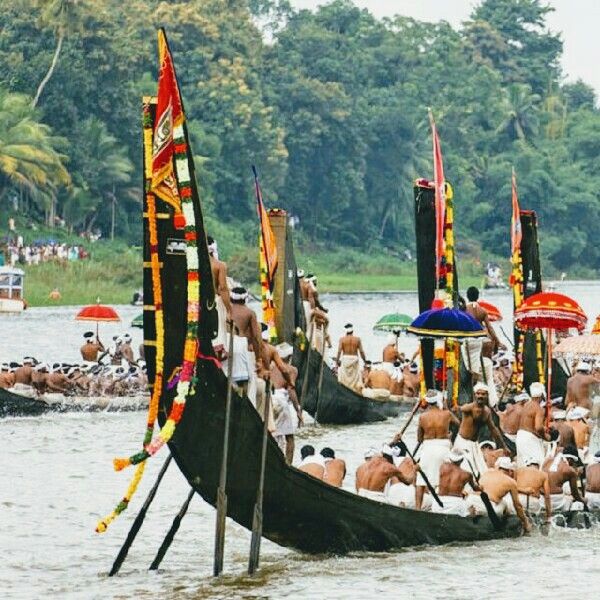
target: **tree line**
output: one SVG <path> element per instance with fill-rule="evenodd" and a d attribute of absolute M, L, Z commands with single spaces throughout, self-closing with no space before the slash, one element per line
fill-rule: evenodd
<path fill-rule="evenodd" d="M 141 186 L 140 96 L 156 93 L 156 27 L 166 27 L 180 77 L 203 202 L 211 215 L 242 229 L 255 215 L 250 164 L 258 165 L 267 205 L 284 207 L 297 217 L 302 237 L 325 249 L 331 245 L 394 251 L 413 247 L 412 182 L 417 177 L 433 177 L 427 107 L 433 108 L 442 142 L 446 175 L 455 190 L 458 251 L 509 256 L 510 168 L 516 168 L 522 208 L 536 209 L 540 218 L 543 258 L 556 269 L 600 270 L 600 248 L 596 228 L 600 183 L 600 117 L 593 88 L 583 82 L 565 83 L 560 66 L 562 40 L 546 28 L 547 7 L 541 0 L 483 0 L 458 31 L 445 22 L 425 23 L 401 16 L 380 20 L 346 0 L 336 0 L 314 11 L 294 10 L 286 0 L 3 0 L 0 39 L 0 207 L 12 207 L 51 224 L 58 220 L 75 232 L 99 229 L 109 237 L 114 210 L 115 235 L 139 242 Z"/>

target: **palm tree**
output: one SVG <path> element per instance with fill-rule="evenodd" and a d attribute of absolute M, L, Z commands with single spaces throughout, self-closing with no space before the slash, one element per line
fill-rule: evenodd
<path fill-rule="evenodd" d="M 503 132 L 509 135 L 511 140 L 520 140 L 524 141 L 538 134 L 539 126 L 539 119 L 538 117 L 541 98 L 538 94 L 532 93 L 531 87 L 526 84 L 514 84 L 508 87 L 507 93 L 507 97 L 505 98 L 506 116 L 504 120 L 498 128 L 498 134 Z"/>
<path fill-rule="evenodd" d="M 65 38 L 69 33 L 80 29 L 84 13 L 85 0 L 37 0 L 36 4 L 41 8 L 40 22 L 44 25 L 53 29 L 56 37 L 56 45 L 52 60 L 49 68 L 38 87 L 32 103 L 32 107 L 36 107 L 43 91 L 53 74 L 56 68 Z"/>
<path fill-rule="evenodd" d="M 0 87 L 0 200 L 10 189 L 17 189 L 25 194 L 46 211 L 48 218 L 51 222 L 58 188 L 70 185 L 70 177 L 64 165 L 65 157 L 58 150 L 66 144 L 64 139 L 53 135 L 51 128 L 38 120 L 38 114 L 31 106 L 30 97 L 23 95 L 10 93 Z"/>

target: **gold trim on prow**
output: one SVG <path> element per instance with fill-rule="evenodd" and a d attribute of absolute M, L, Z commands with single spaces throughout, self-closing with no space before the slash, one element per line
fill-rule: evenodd
<path fill-rule="evenodd" d="M 153 305 L 143 305 L 143 310 L 146 311 L 155 311 L 156 309 L 157 308 Z"/>
<path fill-rule="evenodd" d="M 143 264 L 143 268 L 152 268 L 152 266 L 151 262 L 147 261 L 144 261 Z M 159 269 L 163 269 L 162 268 L 164 264 L 163 262 L 159 262 Z"/>
<path fill-rule="evenodd" d="M 143 344 L 145 345 L 143 346 L 156 347 L 157 345 L 157 344 L 156 340 L 144 340 Z"/>
<path fill-rule="evenodd" d="M 161 212 L 155 214 L 155 218 L 158 219 L 167 220 L 171 218 L 171 215 L 168 213 Z M 149 218 L 149 213 L 145 212 L 143 214 L 144 219 L 145 218 Z"/>

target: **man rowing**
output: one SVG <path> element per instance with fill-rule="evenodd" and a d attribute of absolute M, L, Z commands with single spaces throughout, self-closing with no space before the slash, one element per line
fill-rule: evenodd
<path fill-rule="evenodd" d="M 217 356 L 221 358 L 226 351 L 227 320 L 231 312 L 231 305 L 229 288 L 227 282 L 227 264 L 219 259 L 217 243 L 213 237 L 207 235 L 207 244 L 214 289 L 215 293 L 215 302 L 218 315 L 218 333 L 213 343 Z"/>
<path fill-rule="evenodd" d="M 529 457 L 524 460 L 524 466 L 516 469 L 515 476 L 519 498 L 526 511 L 530 514 L 538 514 L 542 508 L 540 497 L 544 495 L 546 519 L 547 523 L 551 520 L 552 512 L 552 508 L 550 496 L 551 492 L 548 474 L 544 471 L 540 470 L 542 465 L 536 462 L 537 458 Z"/>
<path fill-rule="evenodd" d="M 369 373 L 362 389 L 362 395 L 367 398 L 383 400 L 388 399 L 390 395 L 391 379 L 390 374 L 380 366 L 377 368 L 372 368 Z"/>
<path fill-rule="evenodd" d="M 36 361 L 33 357 L 24 357 L 22 365 L 16 368 L 14 372 L 15 378 L 15 384 L 19 384 L 24 385 L 31 386 L 33 369 Z"/>
<path fill-rule="evenodd" d="M 486 462 L 478 442 L 480 430 L 486 425 L 491 435 L 498 445 L 504 447 L 502 435 L 493 422 L 491 410 L 488 405 L 488 386 L 478 382 L 474 387 L 474 402 L 459 407 L 462 417 L 459 430 L 454 442 L 454 449 L 463 453 L 465 458 L 466 464 L 471 466 L 475 471 L 476 477 L 487 470 Z"/>
<path fill-rule="evenodd" d="M 404 479 L 400 480 L 395 478 L 391 480 L 389 486 L 385 493 L 387 502 L 396 506 L 413 509 L 416 509 L 416 490 L 415 485 L 417 472 L 419 467 L 415 462 L 407 453 L 406 445 L 400 441 L 390 447 L 393 454 L 393 460 L 395 465 L 403 475 Z M 430 495 L 425 495 L 420 509 L 425 510 L 431 508 L 432 500 Z"/>
<path fill-rule="evenodd" d="M 584 460 L 588 450 L 591 433 L 591 427 L 585 420 L 589 414 L 589 410 L 580 406 L 576 406 L 567 412 L 566 418 L 568 423 L 573 430 L 576 445 L 580 458 Z"/>
<path fill-rule="evenodd" d="M 496 462 L 499 457 L 509 455 L 503 448 L 498 449 L 496 443 L 490 440 L 485 440 L 481 442 L 480 441 L 479 445 L 483 454 L 486 464 L 488 468 L 494 468 Z"/>
<path fill-rule="evenodd" d="M 563 448 L 570 445 L 576 445 L 575 434 L 572 426 L 566 422 L 566 410 L 558 410 L 552 412 L 552 419 L 550 423 L 550 429 L 554 429 L 559 432 L 558 445 Z"/>
<path fill-rule="evenodd" d="M 97 362 L 99 353 L 104 351 L 105 349 L 98 337 L 94 338 L 94 334 L 91 330 L 83 334 L 85 341 L 79 350 L 84 361 L 91 362 Z"/>
<path fill-rule="evenodd" d="M 424 397 L 428 408 L 419 416 L 417 435 L 417 441 L 420 445 L 419 458 L 419 464 L 420 470 L 417 474 L 416 486 L 416 509 L 421 510 L 426 484 L 420 471 L 423 472 L 433 487 L 437 487 L 439 481 L 440 469 L 448 455 L 451 446 L 450 435 L 450 424 L 459 426 L 460 422 L 448 409 L 444 407 L 442 393 L 436 390 L 429 390 Z"/>
<path fill-rule="evenodd" d="M 586 469 L 586 489 L 585 493 L 589 510 L 590 509 L 600 509 L 600 450 L 593 455 L 592 462 Z"/>
<path fill-rule="evenodd" d="M 366 362 L 366 357 L 362 345 L 361 339 L 354 335 L 354 329 L 352 324 L 347 323 L 344 327 L 346 333 L 339 340 L 336 362 L 338 366 L 338 381 L 347 387 L 359 393 L 362 386 L 359 356 Z"/>
<path fill-rule="evenodd" d="M 548 474 L 550 486 L 550 496 L 552 508 L 554 512 L 570 510 L 574 500 L 585 504 L 586 500 L 580 493 L 578 487 L 578 473 L 576 466 L 579 460 L 576 446 L 567 446 L 563 451 L 545 461 L 543 468 Z M 564 492 L 564 487 L 565 483 L 570 491 L 570 495 Z"/>
<path fill-rule="evenodd" d="M 514 397 L 514 404 L 508 404 L 503 412 L 499 412 L 500 426 L 505 436 L 515 444 L 519 426 L 522 412 L 523 412 L 524 405 L 530 398 L 526 392 L 522 392 Z"/>
<path fill-rule="evenodd" d="M 0 367 L 0 389 L 7 389 L 12 388 L 15 384 L 15 375 L 9 364 L 4 363 Z"/>
<path fill-rule="evenodd" d="M 323 480 L 325 472 L 325 463 L 321 455 L 315 453 L 315 448 L 311 445 L 305 445 L 300 449 L 301 461 L 298 467 L 298 470 L 302 471 L 320 480 Z"/>
<path fill-rule="evenodd" d="M 600 378 L 593 374 L 591 365 L 584 361 L 580 361 L 576 366 L 574 374 L 567 380 L 567 391 L 565 401 L 567 410 L 574 406 L 579 406 L 590 410 L 592 409 L 591 390 L 592 386 L 600 382 Z"/>
<path fill-rule="evenodd" d="M 416 362 L 411 362 L 404 370 L 403 377 L 404 375 L 403 384 L 403 394 L 405 398 L 415 398 L 418 396 L 420 387 L 419 370 Z"/>
<path fill-rule="evenodd" d="M 396 361 L 404 358 L 398 350 L 397 345 L 398 338 L 395 334 L 391 333 L 387 336 L 387 341 L 382 353 L 382 367 L 387 370 L 391 377 L 393 370 L 393 366 Z"/>
<path fill-rule="evenodd" d="M 325 465 L 325 469 L 323 479 L 325 482 L 335 487 L 341 487 L 346 474 L 346 464 L 344 460 L 336 457 L 334 450 L 328 447 L 324 447 L 320 452 Z"/>
<path fill-rule="evenodd" d="M 469 512 L 469 508 L 465 498 L 466 494 L 465 490 L 465 486 L 470 485 L 472 489 L 479 489 L 472 474 L 461 467 L 464 457 L 461 451 L 450 450 L 447 454 L 439 470 L 438 494 L 443 505 L 442 507 L 436 502 L 432 503 L 431 511 L 434 513 L 447 514 L 452 514 L 464 517 L 468 516 Z"/>
<path fill-rule="evenodd" d="M 385 445 L 380 455 L 374 456 L 358 467 L 355 478 L 355 485 L 358 493 L 368 497 L 373 495 L 368 492 L 373 492 L 383 494 L 387 486 L 395 480 L 397 480 L 407 485 L 412 485 L 413 481 L 405 475 L 403 471 L 396 467 L 394 463 L 394 450 L 389 446 Z"/>
<path fill-rule="evenodd" d="M 545 433 L 545 414 L 543 409 L 540 404 L 545 395 L 545 390 L 543 385 L 538 382 L 533 382 L 530 387 L 530 399 L 526 402 L 520 415 L 519 426 L 516 437 L 517 465 L 523 467 L 525 458 L 532 458 L 536 460 L 538 464 L 542 464 L 545 456 L 544 440 L 549 440 L 549 436 Z"/>
<path fill-rule="evenodd" d="M 516 513 L 522 524 L 525 532 L 529 532 L 533 528 L 525 513 L 519 498 L 517 484 L 514 478 L 515 465 L 509 457 L 504 456 L 497 459 L 494 469 L 490 469 L 481 475 L 479 482 L 480 489 L 487 494 L 494 510 L 498 516 Z M 481 498 L 471 494 L 469 498 L 470 505 L 480 514 L 488 514 Z"/>

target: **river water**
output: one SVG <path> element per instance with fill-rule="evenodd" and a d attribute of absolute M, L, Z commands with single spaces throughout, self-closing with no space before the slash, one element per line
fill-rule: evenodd
<path fill-rule="evenodd" d="M 358 553 L 347 557 L 306 556 L 263 540 L 260 571 L 254 579 L 245 576 L 250 537 L 245 529 L 228 520 L 224 576 L 216 580 L 211 577 L 215 511 L 197 495 L 158 573 L 147 573 L 147 568 L 188 492 L 188 485 L 174 464 L 170 467 L 119 577 L 107 578 L 107 572 L 164 459 L 165 452 L 151 460 L 131 507 L 101 536 L 94 532 L 96 521 L 110 511 L 127 486 L 131 472 L 114 473 L 111 459 L 137 450 L 144 427 L 144 413 L 78 413 L 1 420 L 0 427 L 0 549 L 2 560 L 0 587 L 2 598 L 281 598 L 371 598 L 383 593 L 416 599 L 445 598 L 488 598 L 597 597 L 600 574 L 600 526 L 583 532 L 552 528 L 548 538 L 536 533 L 526 538 L 473 544 L 420 548 L 385 554 Z M 74 308 L 31 309 L 19 318 L 0 318 L 0 361 L 17 360 L 28 353 L 45 360 L 76 360 L 85 324 L 73 322 Z M 384 313 L 398 311 L 416 315 L 416 294 L 333 295 L 323 300 L 330 307 L 332 338 L 341 334 L 344 323 L 352 320 L 369 356 L 377 359 L 384 339 L 370 335 L 371 326 Z M 350 427 L 306 427 L 299 432 L 297 447 L 307 441 L 319 448 L 328 445 L 347 460 L 349 473 L 345 486 L 352 488 L 354 472 L 365 449 L 389 439 L 399 428 L 406 416 L 382 423 Z M 592 320 L 599 311 L 600 283 L 564 285 L 560 290 L 578 299 Z M 101 335 L 105 340 L 122 331 L 139 310 L 131 307 L 117 307 L 124 324 L 101 325 Z M 510 318 L 511 299 L 507 291 L 487 295 Z M 415 347 L 414 339 L 401 340 L 408 352 Z M 135 346 L 141 341 L 141 333 L 133 329 Z"/>

